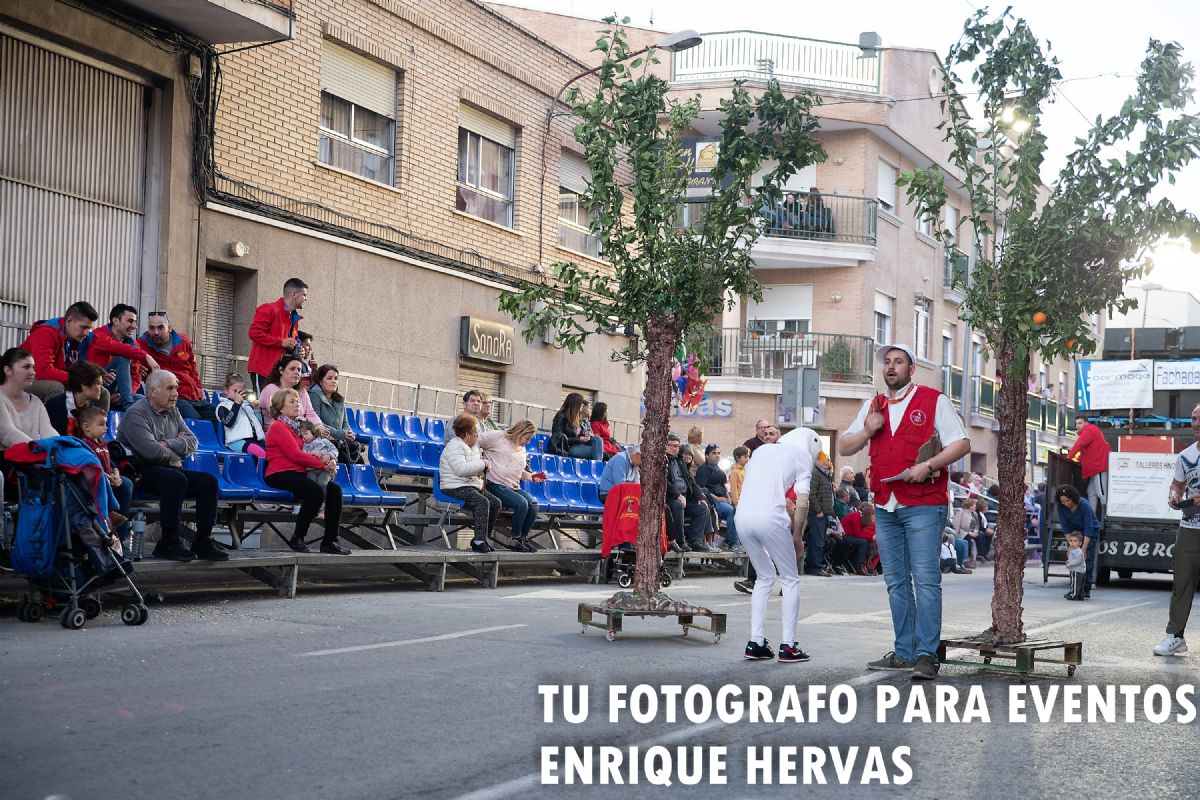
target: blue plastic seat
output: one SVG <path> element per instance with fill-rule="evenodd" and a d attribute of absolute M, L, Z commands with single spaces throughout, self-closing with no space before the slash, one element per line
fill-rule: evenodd
<path fill-rule="evenodd" d="M 571 511 L 584 512 L 588 510 L 588 505 L 584 500 L 582 495 L 581 484 L 575 481 L 564 481 L 562 484 L 564 500 L 570 507 Z"/>
<path fill-rule="evenodd" d="M 440 469 L 440 460 L 444 445 L 430 442 L 421 442 L 419 446 L 422 467 L 426 470 L 435 472 Z"/>
<path fill-rule="evenodd" d="M 215 424 L 207 420 L 199 419 L 184 419 L 185 423 L 197 438 L 198 442 L 197 451 L 220 453 L 229 452 L 229 450 L 218 436 Z"/>
<path fill-rule="evenodd" d="M 255 498 L 253 489 L 237 485 L 229 480 L 221 470 L 217 460 L 216 454 L 211 452 L 197 451 L 182 462 L 183 469 L 209 473 L 213 475 L 218 479 L 218 500 L 226 502 L 250 502 Z"/>
<path fill-rule="evenodd" d="M 606 461 L 591 461 L 592 476 L 593 480 L 597 482 L 600 480 L 604 470 Z"/>
<path fill-rule="evenodd" d="M 549 512 L 560 512 L 570 510 L 569 504 L 564 500 L 562 492 L 562 484 L 561 480 L 555 479 L 548 479 L 541 483 L 542 489 L 542 494 L 545 499 L 545 510 Z"/>
<path fill-rule="evenodd" d="M 362 427 L 360 421 L 360 411 L 352 408 L 347 408 L 346 411 L 348 428 L 355 434 L 356 438 L 371 438 L 371 434 L 367 433 Z"/>
<path fill-rule="evenodd" d="M 532 453 L 527 457 L 527 462 L 529 469 L 532 473 L 536 473 L 544 471 L 544 456 L 539 453 Z"/>
<path fill-rule="evenodd" d="M 382 429 L 378 413 L 370 410 L 363 410 L 359 416 L 359 424 L 365 435 L 372 437 L 386 437 L 387 435 Z"/>
<path fill-rule="evenodd" d="M 407 438 L 403 430 L 403 423 L 400 415 L 392 413 L 380 414 L 380 422 L 384 433 L 389 437 L 395 439 L 402 439 Z"/>
<path fill-rule="evenodd" d="M 428 442 L 429 440 L 425 432 L 425 424 L 422 418 L 415 416 L 407 416 L 403 418 L 404 433 L 403 437 L 415 442 Z"/>
<path fill-rule="evenodd" d="M 433 495 L 435 500 L 440 502 L 462 507 L 463 503 L 462 501 L 444 494 L 440 487 L 440 473 L 435 471 L 432 477 Z"/>
<path fill-rule="evenodd" d="M 541 433 L 537 433 L 531 441 L 537 451 L 544 453 L 546 445 L 549 439 L 549 434 Z"/>
<path fill-rule="evenodd" d="M 289 503 L 293 501 L 291 493 L 268 486 L 263 482 L 263 464 L 257 463 L 257 459 L 247 454 L 230 454 L 225 457 L 225 473 L 228 480 L 235 486 L 252 490 L 255 500 L 283 503 Z"/>
<path fill-rule="evenodd" d="M 344 504 L 352 506 L 378 506 L 381 502 L 380 494 L 373 494 L 366 492 L 361 492 L 351 479 L 345 464 L 338 464 L 337 471 L 334 477 L 334 481 L 342 490 Z"/>
<path fill-rule="evenodd" d="M 371 464 L 377 467 L 395 470 L 400 470 L 402 466 L 395 452 L 393 440 L 385 437 L 376 437 L 371 439 L 368 451 L 368 458 Z"/>
<path fill-rule="evenodd" d="M 122 418 L 123 416 L 122 412 L 110 411 L 108 416 L 106 432 L 104 438 L 105 442 L 114 440 Z"/>
<path fill-rule="evenodd" d="M 552 455 L 543 455 L 542 460 L 543 469 L 546 473 L 548 478 L 555 479 L 561 479 L 559 463 L 559 457 Z"/>
<path fill-rule="evenodd" d="M 600 500 L 598 493 L 598 484 L 594 482 L 585 482 L 580 484 L 582 498 L 591 513 L 603 513 L 603 504 Z"/>
<path fill-rule="evenodd" d="M 378 496 L 380 507 L 400 508 L 407 504 L 407 499 L 404 495 L 389 491 L 380 486 L 375 472 L 369 465 L 354 464 L 349 466 L 349 476 L 351 482 L 360 493 Z"/>
<path fill-rule="evenodd" d="M 446 423 L 443 419 L 431 419 L 426 420 L 425 427 L 425 434 L 429 441 L 440 444 L 444 444 L 446 437 Z"/>

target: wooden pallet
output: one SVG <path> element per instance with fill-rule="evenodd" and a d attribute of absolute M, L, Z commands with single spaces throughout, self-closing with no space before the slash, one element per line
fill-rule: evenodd
<path fill-rule="evenodd" d="M 704 609 L 704 613 L 695 613 L 685 614 L 662 611 L 626 611 L 608 608 L 598 604 L 579 603 L 578 608 L 578 621 L 582 624 L 581 634 L 586 634 L 589 627 L 595 627 L 606 631 L 606 639 L 611 642 L 615 640 L 617 633 L 622 631 L 623 619 L 627 617 L 676 617 L 678 622 L 682 626 L 683 636 L 687 636 L 690 628 L 714 634 L 714 644 L 718 643 L 726 630 L 727 614 L 717 613 Z M 705 626 L 696 623 L 696 617 L 708 619 L 709 624 Z M 603 622 L 592 621 L 594 613 L 604 618 Z"/>
<path fill-rule="evenodd" d="M 1073 676 L 1077 666 L 1082 663 L 1082 642 L 1068 642 L 1056 640 L 1028 640 L 1017 644 L 999 645 L 966 638 L 962 639 L 943 639 L 939 647 L 938 658 L 940 663 L 977 667 L 981 669 L 1019 674 L 1023 682 L 1029 674 L 1035 674 L 1035 663 L 1061 664 L 1067 666 L 1067 676 Z M 983 662 L 947 658 L 948 649 L 964 649 L 978 652 Z M 1048 651 L 1061 650 L 1062 658 L 1050 657 Z M 995 659 L 1013 660 L 1013 664 L 994 664 Z"/>

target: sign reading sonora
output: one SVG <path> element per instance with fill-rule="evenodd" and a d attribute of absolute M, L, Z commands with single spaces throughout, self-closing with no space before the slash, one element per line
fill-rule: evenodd
<path fill-rule="evenodd" d="M 461 319 L 460 336 L 460 352 L 463 357 L 500 364 L 513 364 L 514 327 L 463 315 Z"/>

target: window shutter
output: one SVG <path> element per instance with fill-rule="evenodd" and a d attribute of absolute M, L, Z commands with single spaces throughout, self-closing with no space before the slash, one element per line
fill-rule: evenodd
<path fill-rule="evenodd" d="M 888 316 L 892 316 L 894 311 L 894 299 L 877 291 L 875 294 L 875 311 Z"/>
<path fill-rule="evenodd" d="M 459 123 L 460 127 L 464 128 L 492 141 L 514 150 L 516 146 L 516 130 L 514 126 L 500 119 L 465 104 L 460 104 Z"/>
<path fill-rule="evenodd" d="M 235 301 L 235 278 L 231 272 L 208 269 L 205 274 L 204 292 L 205 296 L 201 349 L 203 354 L 201 379 L 206 386 L 213 387 L 223 386 L 225 374 L 236 368 L 229 356 L 234 352 L 233 311 Z"/>
<path fill-rule="evenodd" d="M 576 193 L 584 193 L 591 178 L 591 170 L 583 158 L 569 151 L 561 151 L 559 170 L 559 185 Z"/>
<path fill-rule="evenodd" d="M 459 365 L 458 371 L 457 387 L 460 395 L 470 390 L 476 390 L 487 394 L 494 398 L 499 397 L 501 390 L 501 373 Z"/>
<path fill-rule="evenodd" d="M 878 163 L 877 190 L 877 198 L 885 204 L 888 210 L 894 209 L 896 205 L 896 191 L 897 171 L 895 166 L 881 160 Z"/>
<path fill-rule="evenodd" d="M 322 89 L 352 103 L 392 119 L 396 118 L 396 72 L 389 68 L 350 50 L 324 41 L 322 48 L 321 79 Z"/>
<path fill-rule="evenodd" d="M 580 393 L 588 403 L 594 405 L 595 401 L 595 391 L 578 387 L 563 385 L 561 389 L 559 409 L 561 408 L 568 395 L 572 393 Z"/>

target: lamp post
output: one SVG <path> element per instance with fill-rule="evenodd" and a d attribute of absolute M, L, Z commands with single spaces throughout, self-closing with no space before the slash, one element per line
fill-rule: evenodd
<path fill-rule="evenodd" d="M 544 125 L 540 170 L 538 257 L 534 272 L 544 271 L 543 261 L 544 247 L 544 229 L 545 217 L 544 213 L 547 165 L 547 151 L 550 147 L 549 138 L 550 127 L 563 94 L 571 85 L 584 78 L 599 71 L 604 64 L 599 64 L 572 77 L 560 87 L 548 109 Z M 651 50 L 662 50 L 673 53 L 692 48 L 702 43 L 702 37 L 695 30 L 685 29 L 662 38 L 653 44 L 630 52 L 620 60 L 626 60 L 646 53 Z"/>
<path fill-rule="evenodd" d="M 1142 290 L 1144 295 L 1143 310 L 1143 316 L 1141 327 L 1145 327 L 1147 319 L 1149 297 L 1151 291 L 1161 290 L 1164 286 L 1154 283 L 1148 283 L 1144 282 L 1138 287 Z M 1136 335 L 1138 328 L 1131 326 L 1131 341 L 1130 360 L 1135 360 L 1136 342 Z M 1129 408 L 1129 425 L 1131 434 L 1134 427 L 1134 408 Z"/>

